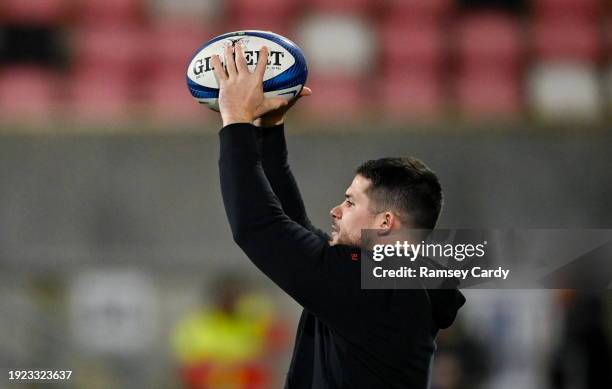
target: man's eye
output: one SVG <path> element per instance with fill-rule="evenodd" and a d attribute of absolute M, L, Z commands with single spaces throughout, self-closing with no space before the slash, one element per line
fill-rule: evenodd
<path fill-rule="evenodd" d="M 348 205 L 350 206 L 354 206 L 354 203 L 347 199 L 345 200 Z"/>

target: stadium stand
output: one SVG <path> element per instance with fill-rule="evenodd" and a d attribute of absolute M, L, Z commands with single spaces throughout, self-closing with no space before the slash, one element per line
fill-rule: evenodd
<path fill-rule="evenodd" d="M 140 107 L 119 116 L 128 118 L 145 112 L 169 118 L 180 115 L 195 122 L 203 109 L 194 103 L 188 108 L 181 108 L 179 104 L 192 104 L 183 77 L 187 62 L 197 47 L 217 34 L 238 29 L 264 29 L 281 33 L 299 44 L 306 53 L 310 72 L 309 82 L 315 91 L 304 109 L 326 117 L 336 108 L 345 114 L 387 115 L 394 118 L 438 120 L 454 118 L 455 112 L 470 120 L 485 118 L 543 119 L 563 121 L 567 116 L 602 118 L 612 105 L 601 100 L 612 94 L 611 87 L 597 81 L 606 79 L 612 51 L 612 19 L 602 0 L 533 0 L 520 7 L 506 6 L 508 2 L 443 0 L 330 1 L 276 0 L 84 0 L 76 3 L 65 0 L 39 0 L 35 2 L 4 0 L 0 6 L 0 60 L 5 95 L 20 82 L 36 91 L 32 96 L 33 111 L 62 110 L 62 95 L 67 99 L 66 106 L 89 113 L 124 111 L 129 107 Z M 52 91 L 58 103 L 52 105 L 44 91 L 49 87 L 60 89 Z M 570 96 L 555 96 L 571 87 L 581 91 Z M 8 113 L 13 117 L 23 111 L 23 107 Z M 47 82 L 45 74 L 52 74 L 56 82 Z M 13 80 L 8 80 L 6 74 L 21 74 Z"/>

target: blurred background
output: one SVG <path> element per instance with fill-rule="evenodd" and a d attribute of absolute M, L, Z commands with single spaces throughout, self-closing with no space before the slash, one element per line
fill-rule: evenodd
<path fill-rule="evenodd" d="M 446 197 L 440 228 L 610 228 L 612 217 L 612 2 L 601 0 L 112 0 L 3 0 L 0 4 L 0 367 L 73 369 L 71 381 L 44 385 L 50 388 L 171 388 L 252 389 L 281 387 L 287 369 L 300 308 L 258 272 L 233 244 L 221 202 L 217 173 L 219 117 L 192 101 L 185 84 L 186 65 L 197 48 L 217 34 L 240 29 L 267 29 L 287 36 L 303 48 L 310 68 L 308 84 L 315 92 L 296 106 L 287 123 L 291 162 L 312 220 L 321 227 L 329 225 L 328 210 L 340 201 L 357 165 L 370 157 L 413 155 L 423 159 L 439 174 Z M 612 388 L 612 294 L 551 290 L 498 291 L 472 290 L 455 326 L 440 333 L 432 389 L 489 388 Z M 0 387 L 37 388 L 40 384 L 12 384 L 3 376 Z"/>

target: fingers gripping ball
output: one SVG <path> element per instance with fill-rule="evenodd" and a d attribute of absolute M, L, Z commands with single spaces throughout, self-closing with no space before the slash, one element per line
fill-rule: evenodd
<path fill-rule="evenodd" d="M 212 39 L 199 48 L 191 60 L 187 72 L 187 85 L 190 92 L 196 101 L 218 112 L 219 85 L 213 70 L 212 55 L 219 55 L 225 67 L 224 48 L 227 44 L 234 45 L 240 41 L 245 47 L 244 52 L 248 67 L 252 73 L 260 59 L 260 48 L 266 46 L 269 52 L 263 80 L 264 97 L 281 97 L 290 100 L 299 95 L 306 81 L 308 72 L 306 61 L 301 49 L 297 45 L 286 38 L 275 33 L 255 30 L 247 30 L 224 34 Z"/>

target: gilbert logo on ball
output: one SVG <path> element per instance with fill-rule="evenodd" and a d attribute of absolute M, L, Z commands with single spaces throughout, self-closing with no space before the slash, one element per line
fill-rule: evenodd
<path fill-rule="evenodd" d="M 199 48 L 191 60 L 187 72 L 187 85 L 191 94 L 199 103 L 204 104 L 214 110 L 218 110 L 218 102 L 219 86 L 213 71 L 212 58 L 214 54 L 219 55 L 225 67 L 224 44 L 234 45 L 238 42 L 245 44 L 245 56 L 249 70 L 253 71 L 260 60 L 260 50 L 262 46 L 267 46 L 269 53 L 263 84 L 264 96 L 269 97 L 283 97 L 289 100 L 299 95 L 306 81 L 308 72 L 305 58 L 300 48 L 290 40 L 280 35 L 270 32 L 254 30 L 247 30 L 223 34 L 212 39 Z"/>

